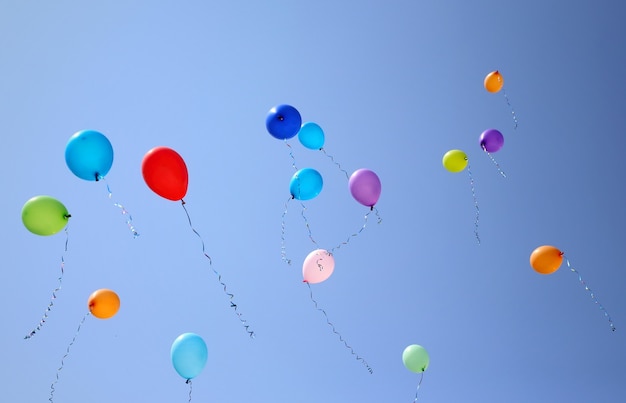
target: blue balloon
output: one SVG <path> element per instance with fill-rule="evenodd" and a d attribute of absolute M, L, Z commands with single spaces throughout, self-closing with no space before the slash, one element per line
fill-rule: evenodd
<path fill-rule="evenodd" d="M 321 174 L 317 170 L 310 168 L 305 168 L 297 171 L 293 176 L 290 182 L 290 192 L 293 197 L 299 200 L 309 200 L 315 198 L 322 191 L 323 181 Z"/>
<path fill-rule="evenodd" d="M 289 105 L 279 105 L 271 108 L 266 118 L 266 127 L 268 132 L 274 137 L 281 140 L 285 140 L 294 137 L 298 132 L 302 124 L 301 116 L 297 109 Z"/>
<path fill-rule="evenodd" d="M 298 137 L 301 144 L 307 148 L 314 150 L 319 150 L 323 147 L 325 138 L 324 133 L 322 129 L 318 124 L 312 122 L 308 122 L 303 124 L 298 133 Z"/>
<path fill-rule="evenodd" d="M 194 333 L 184 333 L 176 338 L 171 347 L 171 356 L 173 367 L 181 377 L 187 380 L 194 378 L 202 371 L 207 361 L 208 353 L 206 344 L 200 336 Z"/>
<path fill-rule="evenodd" d="M 109 171 L 113 162 L 113 149 L 111 144 L 107 138 L 101 133 L 93 130 L 84 130 L 76 133 L 70 138 L 66 146 L 65 153 L 65 157 L 66 163 L 70 170 L 78 177 L 85 180 L 97 181 L 105 176 Z"/>

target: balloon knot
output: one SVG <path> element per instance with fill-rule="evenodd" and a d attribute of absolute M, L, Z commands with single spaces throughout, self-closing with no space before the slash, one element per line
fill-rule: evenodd
<path fill-rule="evenodd" d="M 191 379 L 187 379 L 185 383 L 187 384 L 191 383 Z"/>
<path fill-rule="evenodd" d="M 71 217 L 71 214 L 67 214 L 63 216 L 65 217 L 63 218 L 67 218 L 66 219 Z"/>
<path fill-rule="evenodd" d="M 277 116 L 277 117 L 279 121 L 284 121 L 284 116 L 280 115 Z"/>
<path fill-rule="evenodd" d="M 373 211 L 374 209 L 374 205 L 371 205 L 370 207 L 370 211 Z"/>
<path fill-rule="evenodd" d="M 182 199 L 181 200 L 181 204 L 184 205 L 187 203 Z"/>

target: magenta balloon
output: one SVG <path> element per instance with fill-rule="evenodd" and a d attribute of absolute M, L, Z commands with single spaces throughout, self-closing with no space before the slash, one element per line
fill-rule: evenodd
<path fill-rule="evenodd" d="M 381 183 L 377 174 L 370 170 L 366 169 L 358 169 L 349 177 L 349 188 L 351 193 L 355 200 L 364 205 L 372 208 L 377 202 L 380 196 L 381 190 Z"/>
<path fill-rule="evenodd" d="M 479 138 L 479 144 L 485 151 L 490 152 L 495 152 L 501 149 L 504 143 L 504 137 L 501 132 L 495 129 L 488 129 L 481 134 Z"/>

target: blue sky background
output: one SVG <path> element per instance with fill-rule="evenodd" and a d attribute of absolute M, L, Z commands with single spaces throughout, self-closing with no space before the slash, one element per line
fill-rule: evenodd
<path fill-rule="evenodd" d="M 193 402 L 412 402 L 419 376 L 405 369 L 400 356 L 407 345 L 421 344 L 432 358 L 417 397 L 424 402 L 606 402 L 623 400 L 626 352 L 624 149 L 626 8 L 620 1 L 560 3 L 555 1 L 497 2 L 333 1 L 243 2 L 4 1 L 0 7 L 0 130 L 3 140 L 1 187 L 3 264 L 1 400 L 9 402 L 47 401 L 63 355 L 87 309 L 87 297 L 98 288 L 111 288 L 119 294 L 122 308 L 112 320 L 86 319 L 66 360 L 54 393 L 54 402 L 188 402 L 189 387 L 173 369 L 169 355 L 170 345 L 181 332 L 197 332 L 208 344 L 209 358 L 204 371 L 193 380 Z M 380 224 L 371 216 L 365 229 L 335 253 L 336 269 L 329 281 L 311 286 L 316 300 L 345 339 L 373 369 L 372 375 L 352 356 L 315 309 L 301 277 L 301 262 L 313 248 L 298 203 L 290 203 L 285 219 L 285 247 L 293 265 L 281 261 L 281 223 L 293 168 L 290 149 L 267 133 L 264 120 L 270 107 L 284 103 L 296 106 L 305 121 L 316 121 L 326 132 L 325 150 L 349 172 L 365 167 L 381 177 Z M 311 231 L 320 247 L 332 248 L 360 229 L 368 209 L 350 198 L 345 176 L 323 153 L 303 148 L 295 138 L 289 141 L 297 167 L 315 167 L 325 178 L 321 195 L 305 204 Z M 141 158 L 158 144 L 176 149 L 189 166 L 188 212 L 214 264 L 257 337 L 251 341 L 229 304 L 180 205 L 153 194 L 141 177 Z M 103 132 L 114 146 L 115 160 L 104 184 L 75 178 L 65 164 L 64 149 L 70 135 L 85 128 Z M 41 193 L 60 199 L 72 214 L 66 234 L 39 237 L 25 230 L 19 214 L 26 200 Z M 528 266 L 531 250 L 546 243 L 562 249 L 614 320 L 616 333 L 573 273 L 564 266 L 552 276 L 540 276 Z M 441 167 L 442 154 L 455 147 L 468 153 L 480 210 L 480 246 L 474 236 L 474 206 L 467 172 L 452 174 Z M 494 155 L 508 177 L 504 179 L 478 145 L 478 135 L 487 128 L 497 128 L 505 135 L 505 147 Z M 516 131 L 503 93 L 488 94 L 482 86 L 484 76 L 496 68 L 503 73 L 507 95 L 520 123 Z M 62 257 L 66 273 L 48 321 L 34 339 L 22 339 L 38 322 L 57 284 Z M 140 235 L 134 240 L 115 201 L 127 208 Z"/>

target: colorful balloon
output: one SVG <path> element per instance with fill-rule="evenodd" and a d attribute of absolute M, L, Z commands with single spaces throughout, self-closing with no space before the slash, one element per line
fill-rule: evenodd
<path fill-rule="evenodd" d="M 316 249 L 307 255 L 304 261 L 302 270 L 303 276 L 303 281 L 312 284 L 323 282 L 331 276 L 334 270 L 335 263 L 333 255 L 324 249 Z"/>
<path fill-rule="evenodd" d="M 535 271 L 541 274 L 551 274 L 557 271 L 561 265 L 563 260 L 563 253 L 556 247 L 548 245 L 537 247 L 530 255 L 530 265 Z"/>
<path fill-rule="evenodd" d="M 491 153 L 496 152 L 501 149 L 504 144 L 504 137 L 501 132 L 495 129 L 488 129 L 481 133 L 479 139 L 479 143 L 482 149 L 486 151 Z"/>
<path fill-rule="evenodd" d="M 466 167 L 468 163 L 468 159 L 466 154 L 460 150 L 455 149 L 451 150 L 444 154 L 442 161 L 444 168 L 451 172 L 456 173 L 463 171 Z"/>
<path fill-rule="evenodd" d="M 312 168 L 304 168 L 297 171 L 292 177 L 290 183 L 290 192 L 293 198 L 300 200 L 309 200 L 318 196 L 322 189 L 323 185 L 323 180 L 321 174 L 316 170 Z"/>
<path fill-rule="evenodd" d="M 358 169 L 349 177 L 349 189 L 354 199 L 365 206 L 372 207 L 377 203 L 381 193 L 381 183 L 379 178 L 376 173 L 368 169 Z"/>
<path fill-rule="evenodd" d="M 325 139 L 324 133 L 322 129 L 318 124 L 312 122 L 308 122 L 303 124 L 298 132 L 298 138 L 302 145 L 310 149 L 315 150 L 319 150 L 323 147 Z"/>
<path fill-rule="evenodd" d="M 183 378 L 187 380 L 195 378 L 203 369 L 206 364 L 208 357 L 208 353 L 206 344 L 200 336 L 194 333 L 183 333 L 175 339 L 172 344 L 170 353 L 173 366 L 177 373 Z"/>
<path fill-rule="evenodd" d="M 65 153 L 65 158 L 68 168 L 78 177 L 85 180 L 97 181 L 104 177 L 109 171 L 113 162 L 113 149 L 111 143 L 102 133 L 92 130 L 84 130 L 78 132 L 71 136 L 66 146 Z"/>
<path fill-rule="evenodd" d="M 274 137 L 281 140 L 289 139 L 295 136 L 301 128 L 302 122 L 301 115 L 297 109 L 290 105 L 279 105 L 271 108 L 266 118 L 266 127 L 268 132 Z"/>
<path fill-rule="evenodd" d="M 484 86 L 487 91 L 493 93 L 497 93 L 502 89 L 504 82 L 502 75 L 498 71 L 494 71 L 486 75 L 484 82 Z"/>
<path fill-rule="evenodd" d="M 427 368 L 429 364 L 429 356 L 426 350 L 421 346 L 416 344 L 412 344 L 405 348 L 402 355 L 402 360 L 404 364 L 407 369 L 413 372 L 418 373 L 424 372 Z"/>
<path fill-rule="evenodd" d="M 67 225 L 70 215 L 67 209 L 61 202 L 54 198 L 49 196 L 42 195 L 36 196 L 28 200 L 24 205 L 22 209 L 22 222 L 29 231 L 37 235 L 47 236 L 55 234 L 61 230 Z"/>
<path fill-rule="evenodd" d="M 170 148 L 162 146 L 158 146 L 148 151 L 145 155 L 142 162 L 142 173 L 144 180 L 150 189 L 162 197 L 174 201 L 178 201 L 183 199 L 187 192 L 188 186 L 188 174 L 187 167 L 184 160 L 177 152 Z"/>
<path fill-rule="evenodd" d="M 94 316 L 100 319 L 107 319 L 113 317 L 118 312 L 120 305 L 120 300 L 117 294 L 113 291 L 109 289 L 100 289 L 93 292 L 88 299 L 88 305 L 90 313 Z"/>

